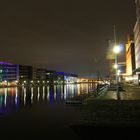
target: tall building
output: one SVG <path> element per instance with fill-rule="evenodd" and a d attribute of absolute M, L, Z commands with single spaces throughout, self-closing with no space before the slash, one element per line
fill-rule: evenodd
<path fill-rule="evenodd" d="M 140 68 L 140 0 L 135 0 L 136 6 L 136 11 L 137 15 L 135 16 L 137 16 L 137 20 L 134 28 L 134 36 L 135 50 L 135 55 L 136 65 L 136 69 Z"/>
<path fill-rule="evenodd" d="M 140 76 L 140 0 L 135 0 L 136 6 L 136 13 L 137 19 L 134 29 L 134 36 L 135 50 L 135 59 L 136 67 L 135 71 L 136 75 L 135 76 L 135 80 L 138 82 L 135 82 L 139 84 L 140 82 L 140 78 L 139 80 Z"/>
<path fill-rule="evenodd" d="M 133 39 L 133 38 L 132 34 L 131 37 L 129 34 L 128 39 L 128 40 L 126 44 L 126 75 L 128 76 L 132 76 L 133 74 L 134 69 L 135 71 L 135 47 Z"/>

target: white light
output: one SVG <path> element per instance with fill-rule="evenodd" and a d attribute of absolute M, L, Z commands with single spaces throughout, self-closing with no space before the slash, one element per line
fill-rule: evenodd
<path fill-rule="evenodd" d="M 127 77 L 126 76 L 125 81 L 131 81 L 135 79 L 132 77 Z"/>
<path fill-rule="evenodd" d="M 117 69 L 118 67 L 117 63 L 116 65 L 115 63 L 114 68 Z"/>
<path fill-rule="evenodd" d="M 121 51 L 120 46 L 116 46 L 113 48 L 113 52 L 116 54 L 117 54 Z"/>
<path fill-rule="evenodd" d="M 119 75 L 121 72 L 121 70 L 118 70 Z"/>

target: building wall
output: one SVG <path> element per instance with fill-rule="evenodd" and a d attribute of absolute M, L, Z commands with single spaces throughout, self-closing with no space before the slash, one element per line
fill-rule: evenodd
<path fill-rule="evenodd" d="M 4 62 L 0 62 L 0 82 L 5 81 L 14 81 L 18 80 L 18 65 L 10 63 Z"/>
<path fill-rule="evenodd" d="M 25 81 L 29 81 L 33 80 L 33 67 L 31 66 L 25 66 L 19 65 L 19 81 L 22 81 L 20 82 Z"/>
<path fill-rule="evenodd" d="M 44 69 L 38 68 L 40 69 L 36 69 L 36 80 L 46 80 L 46 69 Z"/>
<path fill-rule="evenodd" d="M 136 65 L 136 69 L 140 67 L 140 0 L 137 0 L 135 1 L 136 5 L 136 9 L 137 19 L 134 29 L 134 35 L 135 49 L 135 55 Z"/>
<path fill-rule="evenodd" d="M 128 39 L 128 41 L 126 45 L 126 74 L 128 75 L 132 75 L 134 70 L 135 70 L 135 48 L 133 47 L 135 47 L 133 39 L 134 38 L 129 36 Z"/>

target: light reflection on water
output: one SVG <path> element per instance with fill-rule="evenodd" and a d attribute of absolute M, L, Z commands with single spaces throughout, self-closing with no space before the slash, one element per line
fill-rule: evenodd
<path fill-rule="evenodd" d="M 91 84 L 75 84 L 59 85 L 49 86 L 31 87 L 18 87 L 20 88 L 15 87 L 11 88 L 0 88 L 0 114 L 6 113 L 8 112 L 17 111 L 22 108 L 26 106 L 43 103 L 46 102 L 50 104 L 52 104 L 56 102 L 58 102 L 58 103 L 62 101 L 68 100 L 83 93 L 87 93 L 87 94 L 95 88 L 94 84 L 90 83 Z"/>

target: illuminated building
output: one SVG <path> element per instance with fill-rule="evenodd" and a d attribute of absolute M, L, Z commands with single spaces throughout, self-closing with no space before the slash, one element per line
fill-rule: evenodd
<path fill-rule="evenodd" d="M 137 74 L 134 76 L 138 77 L 134 79 L 138 79 L 137 80 L 138 85 L 140 81 L 139 82 L 140 72 L 140 0 L 135 0 L 136 6 L 136 15 L 137 13 L 136 17 L 137 15 L 137 19 L 134 29 L 134 36 L 135 50 L 135 56 L 136 68 L 134 72 Z"/>
<path fill-rule="evenodd" d="M 134 29 L 134 35 L 135 49 L 136 64 L 136 69 L 140 67 L 140 34 L 139 36 L 140 32 L 140 0 L 135 0 L 136 6 L 137 19 Z"/>
<path fill-rule="evenodd" d="M 48 70 L 46 71 L 47 79 L 50 83 L 51 84 L 61 84 L 72 83 L 76 83 L 77 81 L 77 79 L 78 75 L 66 73 L 65 72 L 61 72 L 51 71 Z"/>
<path fill-rule="evenodd" d="M 55 75 L 56 71 L 52 70 L 46 70 L 46 77 L 47 83 L 52 85 L 53 83 L 54 85 L 55 78 L 56 80 Z"/>
<path fill-rule="evenodd" d="M 135 71 L 135 47 L 134 43 L 133 38 L 132 36 L 128 36 L 128 41 L 126 45 L 126 75 L 128 76 L 132 76 L 133 74 L 134 69 Z"/>
<path fill-rule="evenodd" d="M 36 71 L 36 80 L 46 80 L 46 69 L 37 68 Z"/>
<path fill-rule="evenodd" d="M 1 84 L 10 85 L 10 83 L 11 83 L 18 80 L 18 65 L 16 64 L 14 64 L 6 62 L 0 62 L 0 82 Z"/>
<path fill-rule="evenodd" d="M 56 81 L 58 81 L 58 83 L 76 83 L 77 82 L 77 78 L 78 76 L 74 74 L 71 74 L 63 72 L 58 72 L 54 73 L 56 74 Z"/>
<path fill-rule="evenodd" d="M 71 83 L 75 83 L 77 82 L 77 78 L 78 76 L 74 74 L 70 74 L 63 72 L 57 72 L 53 70 L 51 71 L 44 69 L 40 68 L 36 68 L 32 66 L 26 66 L 20 65 L 4 62 L 0 62 L 0 86 L 8 86 L 13 84 L 16 85 L 27 85 L 42 84 L 40 83 L 46 84 L 44 83 L 51 84 L 58 84 Z"/>
<path fill-rule="evenodd" d="M 78 78 L 78 75 L 74 74 L 71 74 L 65 73 L 64 78 L 65 83 L 76 83 Z"/>
<path fill-rule="evenodd" d="M 31 66 L 27 66 L 19 65 L 19 81 L 21 82 L 25 81 L 29 82 L 29 81 L 33 80 L 33 67 Z"/>

